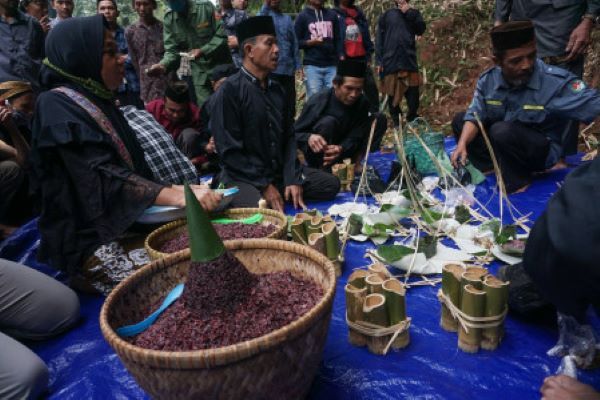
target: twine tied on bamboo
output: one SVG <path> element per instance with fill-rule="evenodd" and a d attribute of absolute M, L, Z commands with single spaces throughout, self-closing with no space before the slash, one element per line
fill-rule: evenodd
<path fill-rule="evenodd" d="M 468 328 L 481 329 L 494 328 L 502 325 L 508 312 L 508 307 L 506 307 L 502 313 L 494 316 L 482 317 L 473 317 L 468 315 L 461 311 L 458 307 L 454 305 L 450 298 L 440 289 L 437 294 L 437 296 L 440 302 L 446 305 L 452 316 L 458 320 L 465 332 L 469 332 Z"/>
<path fill-rule="evenodd" d="M 392 344 L 400 334 L 407 332 L 410 327 L 411 322 L 411 318 L 409 317 L 402 321 L 394 325 L 387 327 L 385 327 L 360 320 L 353 322 L 348 319 L 348 315 L 346 313 L 346 322 L 349 327 L 366 336 L 371 337 L 382 337 L 391 335 L 382 353 L 383 355 L 387 354 Z"/>

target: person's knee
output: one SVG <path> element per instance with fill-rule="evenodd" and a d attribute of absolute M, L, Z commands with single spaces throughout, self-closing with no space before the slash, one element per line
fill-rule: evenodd
<path fill-rule="evenodd" d="M 327 174 L 324 177 L 322 190 L 323 190 L 325 200 L 330 200 L 334 198 L 339 192 L 341 187 L 341 183 L 339 179 L 335 176 L 331 174 Z"/>
<path fill-rule="evenodd" d="M 514 127 L 511 122 L 503 121 L 499 121 L 492 124 L 489 131 L 490 138 L 493 144 L 504 145 L 509 143 L 513 140 L 514 134 Z"/>
<path fill-rule="evenodd" d="M 11 373 L 10 381 L 5 387 L 7 398 L 24 399 L 34 399 L 39 397 L 48 387 L 49 373 L 47 367 L 41 359 L 33 353 L 30 353 L 29 356 L 25 356 L 11 364 Z"/>
<path fill-rule="evenodd" d="M 191 145 L 202 135 L 196 129 L 190 128 L 184 128 L 180 134 L 181 140 L 182 141 L 184 145 Z"/>
<path fill-rule="evenodd" d="M 338 122 L 336 118 L 332 116 L 327 115 L 320 118 L 317 122 L 314 127 L 315 132 L 327 137 L 331 137 L 338 126 Z"/>
<path fill-rule="evenodd" d="M 2 186 L 7 187 L 14 186 L 12 187 L 18 188 L 23 181 L 25 177 L 25 173 L 22 167 L 21 167 L 14 161 L 9 160 L 0 162 L 0 182 L 2 182 Z"/>

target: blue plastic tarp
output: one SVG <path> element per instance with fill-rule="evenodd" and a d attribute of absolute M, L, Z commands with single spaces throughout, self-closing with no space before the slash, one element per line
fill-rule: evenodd
<path fill-rule="evenodd" d="M 338 282 L 329 334 L 320 367 L 309 394 L 310 399 L 394 399 L 398 398 L 463 399 L 479 398 L 494 399 L 518 399 L 539 398 L 539 389 L 545 377 L 556 372 L 561 359 L 547 356 L 545 352 L 555 344 L 558 336 L 555 328 L 517 319 L 509 314 L 506 321 L 506 335 L 499 348 L 494 352 L 482 351 L 476 354 L 464 353 L 457 348 L 457 334 L 443 331 L 439 326 L 440 306 L 436 296 L 438 287 L 417 287 L 410 289 L 407 295 L 407 311 L 412 320 L 410 331 L 411 343 L 406 349 L 391 352 L 384 356 L 373 355 L 365 348 L 354 347 L 348 343 L 343 288 L 351 271 L 368 263 L 364 256 L 366 250 L 373 245 L 349 241 L 346 250 L 344 272 Z M 147 398 L 101 335 L 98 318 L 103 298 L 80 294 L 82 319 L 78 326 L 62 336 L 40 343 L 30 343 L 31 347 L 48 365 L 51 372 L 49 399 L 143 399 Z M 0 244 L 0 256 L 21 262 L 60 279 L 60 275 L 49 267 L 34 261 L 39 239 L 35 220 L 20 228 L 11 238 Z M 513 195 L 509 198 L 522 214 L 531 214 L 529 218 L 533 220 L 538 217 L 568 171 L 562 170 L 540 176 L 525 193 Z M 476 189 L 476 196 L 483 201 L 491 200 L 487 205 L 497 216 L 498 201 L 494 191 L 494 177 L 489 178 Z M 392 155 L 371 154 L 370 162 L 386 179 Z M 600 375 L 596 372 L 582 372 L 579 379 L 600 388 Z M 333 203 L 317 203 L 309 205 L 325 212 Z M 353 197 L 349 194 L 339 194 L 335 203 L 351 201 Z M 495 264 L 491 268 L 494 273 L 499 265 Z M 287 212 L 292 214 L 296 211 L 288 207 Z"/>

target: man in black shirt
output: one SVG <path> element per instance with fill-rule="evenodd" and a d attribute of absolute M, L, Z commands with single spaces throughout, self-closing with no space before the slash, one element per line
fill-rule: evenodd
<path fill-rule="evenodd" d="M 237 37 L 243 51 L 243 65 L 240 71 L 228 78 L 216 93 L 209 123 L 221 161 L 220 181 L 229 186 L 238 186 L 240 191 L 232 202 L 233 207 L 255 207 L 263 197 L 271 208 L 283 211 L 284 200 L 291 200 L 295 207 L 304 207 L 304 199 L 315 200 L 330 200 L 338 193 L 340 184 L 336 177 L 321 171 L 301 167 L 296 156 L 296 143 L 293 128 L 293 117 L 285 106 L 285 95 L 281 86 L 267 77 L 277 67 L 278 51 L 275 30 L 271 16 L 249 18 L 237 26 Z"/>
<path fill-rule="evenodd" d="M 333 164 L 345 158 L 352 158 L 356 163 L 356 168 L 360 169 L 360 160 L 366 149 L 371 126 L 374 116 L 369 115 L 369 103 L 363 92 L 364 79 L 366 68 L 366 62 L 351 60 L 342 60 L 338 65 L 332 88 L 324 90 L 309 99 L 295 125 L 296 137 L 299 148 L 304 152 L 306 161 L 310 167 L 319 168 L 328 168 Z M 378 149 L 386 126 L 386 118 L 380 114 L 377 118 L 377 123 L 371 149 Z"/>

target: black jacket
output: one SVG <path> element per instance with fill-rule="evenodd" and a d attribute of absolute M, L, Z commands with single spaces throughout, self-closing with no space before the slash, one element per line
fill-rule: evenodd
<path fill-rule="evenodd" d="M 376 48 L 376 52 L 377 64 L 383 67 L 383 74 L 387 75 L 401 70 L 408 71 L 417 71 L 418 67 L 416 53 L 415 36 L 419 36 L 424 33 L 426 26 L 419 11 L 411 8 L 405 14 L 396 8 L 387 11 L 380 17 L 377 25 Z"/>
<path fill-rule="evenodd" d="M 354 127 L 350 130 L 341 132 L 335 132 L 330 144 L 342 145 L 342 153 L 340 158 L 350 157 L 356 152 L 368 133 L 370 125 L 369 111 L 369 103 L 363 94 L 352 106 L 343 107 L 347 110 L 347 119 L 345 125 Z M 310 98 L 304 107 L 294 126 L 298 148 L 306 154 L 308 147 L 308 139 L 311 134 L 315 133 L 314 128 L 315 124 L 324 116 L 328 106 L 334 96 L 334 88 L 323 90 Z"/>
<path fill-rule="evenodd" d="M 209 123 L 210 131 L 214 137 L 222 168 L 220 181 L 226 184 L 237 181 L 248 183 L 261 190 L 270 184 L 287 186 L 302 184 L 301 168 L 296 156 L 296 145 L 291 118 L 288 114 L 288 107 L 281 107 L 285 102 L 285 96 L 282 87 L 274 81 L 270 81 L 267 88 L 263 89 L 257 79 L 243 68 L 239 72 L 229 77 L 214 95 Z"/>

